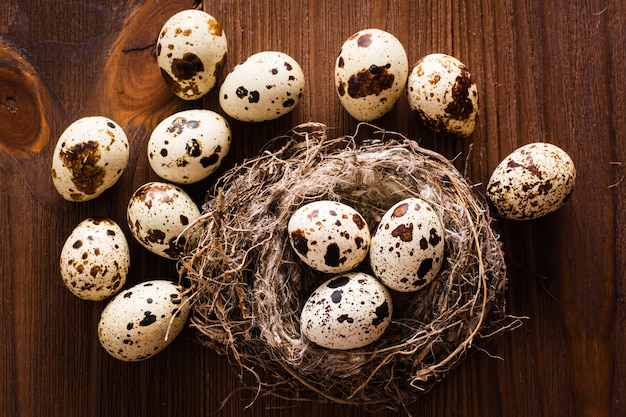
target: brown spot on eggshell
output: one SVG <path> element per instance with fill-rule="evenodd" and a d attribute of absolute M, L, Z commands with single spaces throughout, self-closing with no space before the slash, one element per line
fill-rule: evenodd
<path fill-rule="evenodd" d="M 372 34 L 370 33 L 366 33 L 359 36 L 357 42 L 358 46 L 361 47 L 365 48 L 370 46 L 372 42 Z"/>
<path fill-rule="evenodd" d="M 85 194 L 94 194 L 103 183 L 106 175 L 106 168 L 97 164 L 102 156 L 100 149 L 99 142 L 95 141 L 85 141 L 77 144 L 68 148 L 63 147 L 60 153 L 60 157 L 63 164 L 71 171 L 72 175 L 71 180 L 78 190 Z"/>
<path fill-rule="evenodd" d="M 217 163 L 219 161 L 219 157 L 220 157 L 219 153 L 215 153 L 210 156 L 201 158 L 200 162 L 203 168 L 206 168 Z"/>
<path fill-rule="evenodd" d="M 392 218 L 398 218 L 403 216 L 407 213 L 409 206 L 407 203 L 403 203 L 398 205 L 394 209 L 391 214 Z M 415 209 L 419 211 L 419 206 Z"/>
<path fill-rule="evenodd" d="M 408 242 L 412 241 L 413 237 L 413 222 L 407 225 L 403 224 L 398 225 L 391 233 L 391 236 L 398 238 L 404 242 Z"/>
<path fill-rule="evenodd" d="M 204 71 L 204 66 L 201 59 L 194 53 L 188 52 L 184 53 L 182 58 L 176 58 L 172 60 L 171 69 L 172 74 L 179 80 L 189 80 L 196 76 L 199 73 Z"/>
<path fill-rule="evenodd" d="M 370 95 L 378 95 L 383 91 L 392 88 L 395 77 L 393 73 L 389 71 L 389 64 L 383 66 L 373 65 L 354 74 L 348 79 L 348 94 L 353 98 L 359 98 L 366 97 Z"/>
<path fill-rule="evenodd" d="M 291 236 L 294 248 L 298 252 L 305 256 L 308 252 L 308 240 L 305 234 L 302 229 L 298 229 L 291 232 Z"/>
<path fill-rule="evenodd" d="M 451 91 L 452 96 L 452 100 L 446 107 L 446 112 L 456 119 L 461 120 L 474 116 L 474 107 L 472 99 L 470 97 L 470 89 L 473 84 L 469 71 L 462 65 L 460 75 L 456 77 L 456 79 Z"/>
<path fill-rule="evenodd" d="M 208 30 L 211 35 L 218 37 L 222 36 L 223 31 L 220 23 L 215 19 L 209 19 L 207 23 L 208 23 Z"/>

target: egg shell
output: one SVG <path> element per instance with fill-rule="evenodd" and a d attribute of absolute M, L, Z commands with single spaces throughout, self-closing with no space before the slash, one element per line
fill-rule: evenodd
<path fill-rule="evenodd" d="M 76 202 L 88 201 L 96 198 L 116 183 L 126 168 L 129 157 L 129 143 L 123 129 L 116 123 L 110 119 L 102 116 L 88 116 L 75 121 L 66 128 L 57 141 L 52 158 L 52 180 L 57 191 L 66 200 Z"/>
<path fill-rule="evenodd" d="M 99 301 L 109 298 L 120 290 L 125 283 L 130 263 L 130 254 L 128 244 L 123 232 L 117 223 L 110 219 L 104 218 L 87 218 L 76 226 L 66 240 L 62 248 L 60 256 L 60 273 L 64 284 L 74 295 L 85 300 Z"/>
<path fill-rule="evenodd" d="M 221 85 L 219 95 L 219 103 L 223 111 L 232 118 L 246 122 L 259 122 L 273 120 L 290 112 L 297 106 L 303 94 L 305 86 L 304 74 L 298 62 L 287 54 L 275 51 L 263 51 L 252 55 L 232 69 Z"/>
<path fill-rule="evenodd" d="M 383 282 L 388 288 L 402 292 L 409 292 L 419 290 L 431 282 L 437 275 L 443 262 L 445 245 L 444 238 L 445 231 L 439 216 L 428 202 L 418 198 L 407 198 L 393 205 L 383 216 L 372 237 L 370 252 L 370 265 L 375 276 Z"/>
<path fill-rule="evenodd" d="M 316 270 L 327 273 L 338 273 L 351 270 L 364 260 L 367 255 L 370 244 L 370 231 L 365 219 L 353 208 L 347 205 L 336 201 L 321 200 L 305 204 L 293 213 L 288 223 L 288 235 L 292 247 L 300 259 Z"/>
<path fill-rule="evenodd" d="M 370 28 L 355 33 L 344 42 L 336 59 L 334 71 L 335 86 L 341 104 L 352 117 L 360 121 L 369 121 L 380 118 L 391 110 L 402 94 L 406 85 L 409 67 L 406 51 L 400 41 L 391 34 L 380 29 Z"/>
<path fill-rule="evenodd" d="M 568 154 L 562 149 L 552 144 L 540 142 L 525 145 L 515 150 L 500 162 L 493 172 L 488 182 L 486 195 L 488 200 L 502 218 L 516 220 L 530 220 L 539 218 L 555 211 L 563 206 L 573 191 L 576 179 L 576 172 L 574 163 Z"/>
<path fill-rule="evenodd" d="M 190 309 L 183 287 L 170 281 L 157 279 L 144 282 L 122 291 L 111 300 L 102 311 L 98 325 L 98 336 L 101 346 L 112 356 L 117 359 L 130 362 L 144 360 L 151 357 L 164 350 L 180 333 L 184 328 Z"/>
<path fill-rule="evenodd" d="M 310 296 L 303 307 L 301 314 L 301 332 L 306 338 L 320 346 L 333 349 L 344 350 L 359 348 L 367 345 L 379 339 L 390 324 L 393 311 L 393 304 L 391 296 L 387 288 L 371 275 L 361 272 L 349 272 L 331 278 L 318 287 Z"/>
<path fill-rule="evenodd" d="M 131 197 L 127 209 L 127 220 L 131 233 L 142 246 L 154 253 L 168 259 L 178 259 L 187 243 L 192 244 L 192 242 L 186 242 L 184 237 L 178 237 L 187 227 L 191 223 L 200 216 L 200 210 L 190 196 L 181 188 L 172 184 L 161 182 L 150 182 L 138 188 Z"/>
<path fill-rule="evenodd" d="M 165 180 L 180 184 L 188 184 L 195 183 L 206 178 L 218 168 L 230 149 L 231 141 L 231 132 L 229 124 L 224 117 L 210 110 L 193 109 L 179 112 L 168 117 L 159 123 L 153 131 L 148 142 L 147 150 L 148 158 L 151 167 L 159 177 Z"/>
<path fill-rule="evenodd" d="M 437 132 L 443 132 L 460 137 L 466 137 L 472 134 L 476 126 L 476 119 L 479 112 L 479 99 L 477 87 L 465 65 L 456 58 L 446 54 L 437 53 L 426 55 L 415 63 L 411 69 L 407 83 L 407 90 L 409 105 L 420 117 L 426 126 Z"/>
<path fill-rule="evenodd" d="M 195 100 L 204 96 L 215 86 L 218 75 L 224 63 L 228 47 L 227 38 L 218 20 L 206 12 L 195 9 L 188 9 L 175 14 L 166 21 L 159 34 L 156 49 L 156 58 L 163 77 L 173 93 L 185 100 Z"/>

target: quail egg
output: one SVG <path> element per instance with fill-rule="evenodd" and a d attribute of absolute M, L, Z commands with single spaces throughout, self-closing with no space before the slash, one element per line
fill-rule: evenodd
<path fill-rule="evenodd" d="M 349 37 L 342 46 L 335 63 L 335 86 L 341 104 L 352 117 L 360 121 L 370 121 L 381 117 L 390 111 L 403 92 L 406 84 L 408 73 L 408 60 L 406 52 L 400 41 L 390 33 L 379 29 L 369 28 L 358 32 Z"/>
<path fill-rule="evenodd" d="M 117 123 L 103 116 L 88 116 L 77 120 L 67 127 L 58 140 L 54 150 L 52 164 L 52 180 L 57 191 L 66 201 L 81 202 L 95 199 L 116 183 L 126 168 L 129 157 L 129 144 L 125 132 Z"/>
<path fill-rule="evenodd" d="M 166 280 L 157 280 L 148 281 L 138 284 L 119 293 L 107 304 L 101 314 L 98 326 L 98 337 L 101 345 L 111 356 L 122 361 L 140 361 L 151 357 L 164 350 L 180 333 L 184 328 L 190 310 L 184 288 L 180 285 Z"/>
<path fill-rule="evenodd" d="M 189 9 L 177 13 L 168 19 L 163 26 L 157 39 L 156 54 L 157 62 L 164 79 L 174 94 L 185 100 L 196 100 L 207 94 L 215 85 L 227 53 L 227 38 L 219 22 L 211 15 L 201 10 Z"/>
<path fill-rule="evenodd" d="M 390 324 L 393 310 L 391 295 L 385 286 L 372 276 L 362 272 L 349 272 L 331 278 L 318 287 L 310 296 L 303 307 L 301 314 L 301 333 L 311 341 L 322 347 L 341 350 L 355 349 L 365 346 L 379 339 Z"/>
<path fill-rule="evenodd" d="M 62 248 L 60 258 L 60 273 L 65 286 L 76 296 L 85 300 L 101 301 L 117 293 L 125 284 L 130 262 L 130 254 L 128 244 L 123 232 L 117 223 L 107 218 L 88 218 L 79 223 L 74 229 L 66 240 Z"/>
<path fill-rule="evenodd" d="M 177 259 L 182 254 L 187 243 L 184 237 L 180 235 L 190 223 L 200 216 L 200 209 L 186 192 L 181 188 L 172 184 L 161 182 L 150 182 L 138 188 L 131 197 L 127 209 L 127 220 L 131 233 L 142 246 L 154 253 L 168 259 Z"/>
<path fill-rule="evenodd" d="M 494 170 L 488 183 L 486 193 L 487 198 L 500 216 L 507 219 L 520 220 L 529 220 L 539 218 L 555 211 L 562 207 L 573 191 L 576 178 L 576 172 L 574 164 L 569 155 L 562 149 L 552 144 L 540 142 L 525 145 L 517 149 L 507 156 Z"/>
<path fill-rule="evenodd" d="M 259 122 L 273 120 L 292 111 L 298 104 L 303 94 L 305 83 L 304 74 L 298 62 L 288 55 L 278 51 L 264 51 L 252 55 L 232 69 L 221 85 L 219 95 L 219 103 L 223 111 L 229 116 L 240 121 L 249 122 Z"/>
<path fill-rule="evenodd" d="M 456 58 L 446 54 L 437 53 L 427 55 L 415 63 L 408 76 L 407 89 L 409 105 L 420 117 L 425 125 L 438 132 L 442 132 L 461 137 L 466 137 L 472 134 L 475 129 L 479 103 L 477 87 L 466 66 Z"/>
<path fill-rule="evenodd" d="M 152 168 L 158 176 L 165 180 L 180 184 L 187 184 L 194 183 L 206 178 L 217 169 L 230 149 L 231 139 L 231 133 L 229 125 L 225 118 L 213 111 L 201 109 L 194 109 L 179 112 L 168 117 L 158 124 L 151 135 L 147 147 L 148 159 Z"/>
<path fill-rule="evenodd" d="M 327 273 L 339 273 L 351 270 L 364 260 L 368 253 L 370 242 L 370 231 L 365 219 L 353 208 L 347 205 L 336 201 L 321 200 L 309 203 L 301 207 L 292 214 L 288 223 L 288 233 L 291 246 L 301 260 L 311 267 L 319 271 Z"/>
<path fill-rule="evenodd" d="M 432 281 L 439 271 L 444 259 L 444 227 L 438 215 L 426 201 L 418 198 L 407 198 L 395 204 L 384 214 L 372 237 L 370 253 L 370 264 L 375 276 L 383 282 L 387 287 L 400 292 L 409 292 L 418 290 Z"/>

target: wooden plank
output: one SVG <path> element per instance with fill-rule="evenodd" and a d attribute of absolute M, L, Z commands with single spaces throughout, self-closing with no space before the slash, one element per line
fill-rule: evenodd
<path fill-rule="evenodd" d="M 305 121 L 325 122 L 336 135 L 352 134 L 357 124 L 340 106 L 333 87 L 333 63 L 344 39 L 364 27 L 378 27 L 394 34 L 405 45 L 410 63 L 431 52 L 447 52 L 466 62 L 479 87 L 481 110 L 475 134 L 461 141 L 428 131 L 411 112 L 405 97 L 375 124 L 404 134 L 453 159 L 483 193 L 491 171 L 510 151 L 530 141 L 547 141 L 563 147 L 575 161 L 579 178 L 573 195 L 564 208 L 540 220 L 519 223 L 496 219 L 493 226 L 503 237 L 510 281 L 507 299 L 510 314 L 529 317 L 524 326 L 495 340 L 486 353 L 478 352 L 407 410 L 416 416 L 626 416 L 626 360 L 621 352 L 626 341 L 625 285 L 626 271 L 626 148 L 622 139 L 626 136 L 626 49 L 626 6 L 623 1 L 431 1 L 264 1 L 207 1 L 201 6 L 221 22 L 230 44 L 223 74 L 252 53 L 276 49 L 292 55 L 302 65 L 308 85 L 301 103 L 290 115 L 258 125 L 231 121 L 234 145 L 219 171 L 207 181 L 186 188 L 200 204 L 218 174 L 256 152 L 268 140 Z M 123 224 L 128 197 L 141 183 L 157 179 L 144 156 L 148 135 L 159 120 L 178 109 L 201 106 L 220 112 L 216 89 L 201 101 L 186 104 L 170 95 L 160 77 L 151 47 L 163 22 L 176 11 L 192 6 L 193 0 L 103 0 L 23 1 L 4 1 L 0 7 L 0 234 L 6 243 L 0 247 L 0 407 L 7 416 L 186 416 L 278 415 L 303 417 L 330 415 L 363 416 L 363 411 L 355 407 L 304 402 L 295 404 L 238 390 L 242 385 L 227 360 L 197 343 L 193 329 L 187 329 L 166 351 L 143 363 L 122 363 L 108 356 L 97 342 L 96 325 L 104 303 L 79 301 L 64 288 L 58 272 L 58 255 L 67 235 L 85 216 L 108 215 Z M 91 114 L 103 114 L 119 121 L 128 132 L 132 152 L 129 167 L 117 185 L 95 201 L 77 204 L 63 201 L 54 190 L 49 173 L 52 150 L 59 135 L 72 120 Z M 130 239 L 132 260 L 129 285 L 151 277 L 176 278 L 174 264 L 148 253 Z M 393 411 L 375 410 L 372 416 L 398 415 Z"/>

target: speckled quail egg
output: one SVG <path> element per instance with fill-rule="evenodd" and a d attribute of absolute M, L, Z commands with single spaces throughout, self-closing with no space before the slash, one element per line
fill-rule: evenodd
<path fill-rule="evenodd" d="M 335 63 L 335 86 L 341 104 L 352 117 L 360 121 L 370 121 L 381 117 L 390 111 L 403 92 L 407 81 L 408 71 L 408 60 L 406 52 L 400 41 L 391 34 L 380 29 L 370 28 L 358 32 L 349 37 L 342 46 Z"/>
<path fill-rule="evenodd" d="M 102 346 L 112 357 L 123 361 L 140 361 L 151 357 L 164 350 L 183 330 L 189 314 L 189 304 L 185 295 L 185 290 L 181 285 L 165 280 L 156 279 L 138 284 L 119 293 L 107 304 L 102 312 L 98 325 L 98 337 Z"/>
<path fill-rule="evenodd" d="M 288 222 L 288 233 L 291 246 L 301 260 L 311 267 L 319 271 L 327 273 L 339 273 L 351 270 L 364 260 L 368 253 L 370 242 L 370 231 L 365 219 L 353 208 L 347 205 L 336 201 L 321 200 L 306 204 L 295 211 Z"/>
<path fill-rule="evenodd" d="M 365 346 L 379 339 L 390 324 L 393 310 L 392 298 L 387 288 L 371 275 L 361 272 L 350 272 L 333 277 L 322 284 L 309 296 L 301 312 L 301 333 L 311 341 L 322 347 L 341 350 L 353 349 Z"/>
<path fill-rule="evenodd" d="M 152 168 L 159 177 L 178 184 L 187 184 L 194 183 L 206 178 L 217 169 L 230 149 L 231 139 L 231 131 L 228 123 L 224 117 L 212 111 L 201 109 L 193 109 L 179 112 L 168 117 L 158 124 L 151 134 L 147 147 L 148 160 Z"/>
<path fill-rule="evenodd" d="M 456 58 L 446 54 L 437 53 L 426 55 L 415 63 L 409 74 L 407 85 L 407 90 L 409 105 L 420 117 L 426 126 L 437 132 L 443 132 L 460 137 L 466 137 L 472 134 L 475 129 L 477 115 L 479 111 L 479 100 L 477 87 L 465 65 Z"/>
<path fill-rule="evenodd" d="M 298 104 L 303 94 L 305 86 L 304 74 L 298 62 L 287 54 L 275 51 L 264 51 L 252 55 L 232 69 L 221 85 L 219 95 L 219 103 L 223 111 L 232 118 L 246 122 L 259 122 L 273 120 L 292 111 Z"/>
<path fill-rule="evenodd" d="M 107 218 L 87 218 L 77 225 L 66 240 L 62 248 L 60 258 L 60 273 L 65 286 L 76 296 L 85 300 L 101 301 L 117 293 L 125 284 L 130 262 L 130 254 L 128 244 L 123 232 L 117 223 Z"/>
<path fill-rule="evenodd" d="M 395 204 L 384 214 L 371 239 L 370 258 L 370 265 L 375 276 L 383 282 L 387 287 L 400 292 L 409 292 L 418 290 L 432 281 L 438 273 L 443 262 L 444 256 L 444 228 L 439 216 L 429 203 L 419 198 L 407 198 Z"/>
<path fill-rule="evenodd" d="M 227 53 L 227 38 L 219 22 L 211 15 L 203 11 L 195 9 L 188 9 L 177 13 L 169 18 L 163 26 L 157 40 L 156 53 L 157 63 L 166 82 L 174 94 L 185 100 L 193 100 L 198 99 L 207 94 L 215 85 Z"/>
<path fill-rule="evenodd" d="M 125 132 L 117 123 L 103 116 L 88 116 L 77 120 L 70 124 L 60 136 L 54 150 L 52 162 L 52 180 L 57 191 L 66 200 L 76 202 L 88 201 L 96 198 L 116 183 L 126 168 L 129 157 L 129 144 Z"/>
<path fill-rule="evenodd" d="M 178 237 L 187 227 L 193 221 L 200 216 L 199 208 L 190 196 L 181 188 L 172 184 L 161 182 L 150 182 L 138 188 L 130 199 L 127 210 L 127 220 L 131 233 L 141 245 L 152 252 L 165 258 L 176 259 L 181 255 L 187 243 L 184 237 Z"/>
<path fill-rule="evenodd" d="M 493 172 L 488 183 L 486 197 L 502 218 L 517 220 L 527 220 L 539 218 L 555 211 L 563 206 L 573 191 L 576 178 L 576 171 L 573 161 L 565 151 L 553 144 L 538 142 L 525 145 L 515 150 L 500 162 Z"/>

